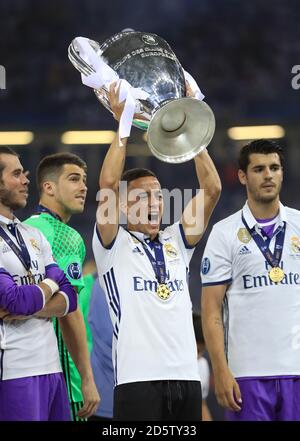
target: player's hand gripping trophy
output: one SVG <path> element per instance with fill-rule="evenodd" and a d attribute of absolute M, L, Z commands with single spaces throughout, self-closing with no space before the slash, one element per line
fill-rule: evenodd
<path fill-rule="evenodd" d="M 147 142 L 152 153 L 160 160 L 171 163 L 180 163 L 190 160 L 199 153 L 211 142 L 215 129 L 215 120 L 212 110 L 203 100 L 203 96 L 194 79 L 188 73 L 184 71 L 176 56 L 166 41 L 154 34 L 126 30 L 113 36 L 101 44 L 95 41 L 82 37 L 75 38 L 69 47 L 69 57 L 74 66 L 81 72 L 82 82 L 86 85 L 92 87 L 97 97 L 103 105 L 111 111 L 107 95 L 112 82 L 121 81 L 120 88 L 120 101 L 126 100 L 120 123 L 120 137 L 129 137 L 131 125 L 147 131 Z"/>

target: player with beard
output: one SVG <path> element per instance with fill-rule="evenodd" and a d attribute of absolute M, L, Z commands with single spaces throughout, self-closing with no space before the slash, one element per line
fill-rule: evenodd
<path fill-rule="evenodd" d="M 65 272 L 71 284 L 77 291 L 79 295 L 78 303 L 79 307 L 76 311 L 66 317 L 54 320 L 55 331 L 57 336 L 61 363 L 65 377 L 69 396 L 72 417 L 74 421 L 91 416 L 96 410 L 99 403 L 99 396 L 95 385 L 89 358 L 87 343 L 87 336 L 82 311 L 87 309 L 85 303 L 89 301 L 89 296 L 84 283 L 82 268 L 86 252 L 84 241 L 79 233 L 73 228 L 67 225 L 72 215 L 83 212 L 87 192 L 86 179 L 86 163 L 76 155 L 69 153 L 59 153 L 44 157 L 39 164 L 37 170 L 37 183 L 40 194 L 40 201 L 35 213 L 24 222 L 39 229 L 50 243 L 54 257 L 57 263 Z M 72 339 L 68 339 L 69 331 L 72 330 Z"/>
<path fill-rule="evenodd" d="M 67 421 L 71 419 L 66 388 L 60 364 L 56 338 L 50 316 L 65 317 L 77 308 L 77 295 L 63 272 L 53 260 L 51 248 L 44 236 L 37 229 L 22 223 L 15 217 L 14 210 L 26 207 L 29 181 L 17 154 L 8 147 L 0 147 L 0 421 Z M 68 330 L 65 337 L 70 337 Z"/>

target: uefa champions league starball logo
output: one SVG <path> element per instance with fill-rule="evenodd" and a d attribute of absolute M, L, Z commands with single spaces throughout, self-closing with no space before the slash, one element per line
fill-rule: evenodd
<path fill-rule="evenodd" d="M 82 274 L 80 265 L 78 264 L 80 263 L 72 263 L 68 265 L 67 269 L 67 273 L 71 279 L 77 280 L 80 279 Z"/>
<path fill-rule="evenodd" d="M 211 266 L 209 258 L 205 257 L 206 258 L 203 258 L 201 267 L 201 271 L 203 275 L 209 274 L 208 273 L 210 269 L 210 265 Z"/>

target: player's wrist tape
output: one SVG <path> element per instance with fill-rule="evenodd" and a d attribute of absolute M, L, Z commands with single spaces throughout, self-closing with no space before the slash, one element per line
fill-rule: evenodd
<path fill-rule="evenodd" d="M 44 283 L 50 288 L 51 292 L 51 296 L 53 296 L 59 289 L 59 285 L 54 281 L 51 279 L 47 278 L 43 280 L 42 279 L 42 283 Z"/>
<path fill-rule="evenodd" d="M 69 299 L 66 293 L 62 291 L 57 292 L 62 295 L 64 297 L 66 304 L 66 308 L 64 314 L 61 316 L 63 317 L 67 315 L 69 311 L 70 305 Z"/>

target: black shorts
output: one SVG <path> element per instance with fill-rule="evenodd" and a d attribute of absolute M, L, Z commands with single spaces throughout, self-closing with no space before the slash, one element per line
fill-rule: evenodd
<path fill-rule="evenodd" d="M 114 392 L 114 420 L 123 421 L 145 421 L 149 420 L 158 421 L 200 421 L 202 418 L 202 402 L 201 385 L 200 381 L 163 380 L 161 381 L 146 381 L 122 384 L 115 387 Z"/>

